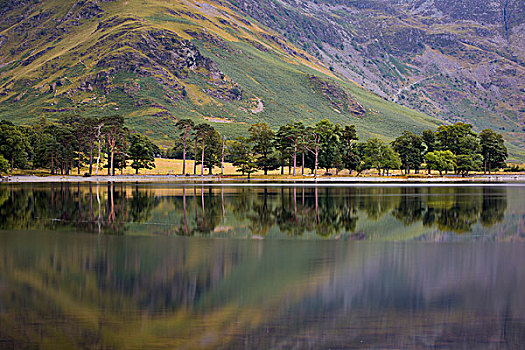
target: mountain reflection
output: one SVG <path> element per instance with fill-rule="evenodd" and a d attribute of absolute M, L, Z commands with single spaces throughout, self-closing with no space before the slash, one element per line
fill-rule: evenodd
<path fill-rule="evenodd" d="M 399 239 L 427 238 L 435 232 L 467 233 L 475 230 L 487 233 L 491 227 L 503 221 L 508 205 L 506 187 L 254 187 L 238 187 L 195 185 L 146 185 L 115 183 L 99 184 L 79 184 L 60 183 L 40 185 L 12 185 L 0 187 L 0 230 L 74 230 L 84 232 L 112 234 L 161 235 L 247 237 L 281 236 L 313 238 L 318 237 L 356 240 L 385 238 L 394 231 Z M 502 235 L 499 228 L 493 233 Z"/>
<path fill-rule="evenodd" d="M 0 348 L 233 348 L 402 348 L 411 349 L 456 347 L 461 348 L 517 348 L 525 342 L 525 300 L 522 296 L 525 280 L 521 268 L 525 263 L 522 244 L 456 244 L 450 245 L 324 242 L 295 241 L 209 240 L 181 238 L 117 237 L 28 232 L 1 232 L 0 240 Z"/>

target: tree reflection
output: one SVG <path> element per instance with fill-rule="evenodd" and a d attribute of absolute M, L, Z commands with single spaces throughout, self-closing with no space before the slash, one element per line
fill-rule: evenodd
<path fill-rule="evenodd" d="M 110 234 L 143 233 L 152 234 L 151 224 L 169 228 L 162 233 L 188 236 L 197 235 L 209 235 L 233 229 L 237 232 L 244 232 L 248 235 L 264 237 L 273 234 L 282 234 L 297 237 L 307 234 L 330 238 L 363 239 L 372 238 L 369 227 L 375 223 L 386 232 L 390 229 L 381 223 L 397 220 L 398 225 L 405 226 L 421 223 L 424 227 L 459 233 L 470 232 L 475 224 L 489 227 L 503 220 L 507 206 L 507 189 L 503 187 L 281 187 L 218 187 L 203 185 L 187 185 L 170 189 L 170 194 L 163 193 L 161 188 L 147 187 L 141 185 L 110 182 L 106 184 L 77 184 L 61 183 L 41 185 L 13 185 L 0 187 L 0 230 L 52 230 L 75 229 L 79 231 Z"/>

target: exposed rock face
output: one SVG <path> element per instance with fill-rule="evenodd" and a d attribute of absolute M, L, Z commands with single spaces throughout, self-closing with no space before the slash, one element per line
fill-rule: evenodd
<path fill-rule="evenodd" d="M 449 121 L 464 121 L 473 123 L 480 128 L 490 126 L 505 131 L 515 132 L 522 129 L 523 121 L 525 80 L 515 78 L 525 76 L 525 7 L 522 0 L 328 0 L 235 0 L 232 6 L 271 27 L 322 60 L 336 71 L 388 99 Z"/>
<path fill-rule="evenodd" d="M 366 109 L 349 94 L 336 84 L 325 80 L 319 77 L 310 75 L 308 78 L 309 82 L 314 90 L 321 92 L 324 97 L 328 100 L 333 107 L 342 112 L 345 112 L 357 117 L 363 117 L 366 113 Z"/>
<path fill-rule="evenodd" d="M 207 90 L 210 95 L 225 100 L 237 100 L 242 98 L 242 92 L 240 88 L 229 80 L 219 69 L 216 63 L 202 55 L 193 43 L 182 39 L 177 34 L 163 30 L 127 31 L 123 30 L 105 37 L 101 42 L 102 44 L 109 43 L 109 49 L 96 64 L 98 68 L 107 68 L 114 72 L 123 71 L 135 73 L 140 75 L 153 77 L 165 87 L 183 94 L 184 89 L 178 80 L 187 78 L 189 72 L 198 70 L 207 76 L 212 87 Z M 96 86 L 100 85 L 99 76 L 92 82 Z M 107 81 L 105 75 L 103 81 Z"/>

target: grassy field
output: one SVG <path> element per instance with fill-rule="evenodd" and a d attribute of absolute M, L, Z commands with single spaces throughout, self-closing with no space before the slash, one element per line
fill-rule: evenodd
<path fill-rule="evenodd" d="M 155 158 L 155 169 L 141 169 L 138 175 L 182 175 L 182 160 L 175 159 Z M 15 169 L 12 175 L 33 175 L 45 177 L 51 175 L 48 169 L 25 170 Z M 288 167 L 285 167 L 283 176 L 280 169 L 269 172 L 265 179 L 286 179 L 292 177 L 289 173 Z M 238 169 L 231 164 L 225 161 L 223 172 L 224 176 L 241 176 L 241 173 L 236 171 Z M 310 169 L 305 168 L 305 177 L 301 176 L 301 168 L 299 165 L 296 170 L 296 179 L 307 178 L 311 178 L 313 175 Z M 356 176 L 355 172 L 350 174 L 348 170 L 341 171 L 336 175 L 335 169 L 330 170 L 331 177 L 335 177 L 339 176 L 343 177 L 351 175 Z M 194 164 L 193 160 L 186 160 L 186 175 L 193 175 L 193 170 Z M 428 176 L 427 170 L 421 170 L 419 174 L 412 173 L 406 178 L 423 178 Z M 373 169 L 362 172 L 361 176 L 369 176 L 378 177 L 377 171 Z M 136 175 L 135 170 L 128 166 L 122 173 L 124 175 Z M 403 176 L 403 172 L 399 169 L 390 171 L 391 176 Z M 259 177 L 264 176 L 264 171 L 257 171 L 250 176 Z M 213 168 L 213 175 L 220 175 L 221 171 L 220 167 Z M 326 169 L 318 169 L 318 176 L 322 176 L 326 173 Z M 107 169 L 100 169 L 98 175 L 107 175 Z M 80 176 L 88 172 L 88 167 L 81 168 Z M 76 167 L 70 174 L 72 176 L 78 175 Z M 436 177 L 440 174 L 436 171 L 432 171 L 431 175 Z M 200 175 L 201 167 L 197 164 L 197 175 Z M 493 174 L 510 175 L 511 173 L 497 172 Z M 208 169 L 204 169 L 204 175 L 208 175 Z M 484 174 L 481 172 L 473 172 L 470 174 Z M 120 171 L 116 170 L 116 175 L 121 175 Z M 525 164 L 520 164 L 522 168 Z"/>

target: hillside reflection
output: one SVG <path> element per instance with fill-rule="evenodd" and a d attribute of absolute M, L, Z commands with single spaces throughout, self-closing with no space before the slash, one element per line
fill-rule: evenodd
<path fill-rule="evenodd" d="M 458 244 L 448 245 L 335 242 L 227 240 L 100 236 L 47 233 L 1 232 L 0 238 L 0 345 L 4 348 L 266 348 L 344 348 L 365 346 L 369 348 L 446 348 L 452 344 L 459 348 L 517 348 L 525 342 L 525 300 L 522 295 L 525 285 L 523 244 Z"/>
<path fill-rule="evenodd" d="M 219 187 L 199 185 L 181 186 L 174 185 L 94 184 L 76 184 L 61 183 L 41 185 L 13 185 L 0 187 L 0 230 L 72 230 L 84 232 L 113 234 L 205 236 L 212 235 L 230 237 L 261 237 L 272 236 L 315 238 L 337 238 L 355 240 L 388 238 L 401 239 L 427 238 L 436 231 L 460 234 L 474 231 L 502 236 L 517 232 L 508 229 L 509 225 L 518 225 L 519 221 L 504 222 L 505 214 L 509 206 L 506 187 L 281 187 Z M 503 221 L 505 227 L 491 230 L 493 226 Z"/>

